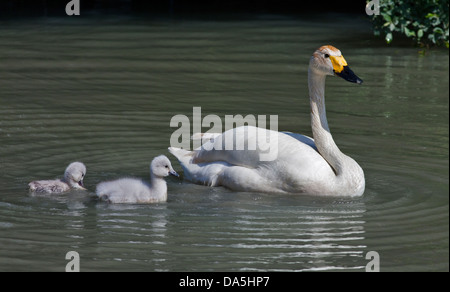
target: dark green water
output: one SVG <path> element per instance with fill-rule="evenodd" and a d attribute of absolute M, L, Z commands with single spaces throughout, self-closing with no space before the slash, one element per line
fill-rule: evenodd
<path fill-rule="evenodd" d="M 371 36 L 370 25 L 361 20 L 333 16 L 312 20 L 281 18 L 227 21 L 149 21 L 126 19 L 93 21 L 66 19 L 0 23 L 0 271 L 65 271 L 66 253 L 73 250 L 80 254 L 80 271 L 293 271 L 324 270 L 365 271 L 367 251 L 379 252 L 381 271 L 448 271 L 449 245 L 449 66 L 448 50 L 431 50 L 422 56 L 415 47 L 386 47 Z M 202 115 L 278 115 L 279 129 L 311 135 L 307 79 L 308 60 L 314 49 L 325 44 L 332 44 L 342 51 L 350 66 L 366 82 L 360 87 L 337 78 L 328 78 L 326 91 L 328 119 L 333 136 L 341 150 L 359 162 L 366 174 L 366 192 L 361 198 L 344 199 L 234 192 L 224 189 L 194 185 L 174 178 L 168 178 L 169 198 L 167 203 L 150 205 L 107 205 L 92 198 L 97 182 L 123 176 L 148 177 L 148 164 L 155 155 L 167 154 L 178 172 L 182 169 L 166 150 L 174 128 L 169 127 L 170 119 L 177 114 L 192 115 L 193 106 L 202 106 Z M 26 189 L 31 180 L 61 177 L 68 162 L 82 160 L 87 166 L 86 186 L 90 191 L 54 196 L 31 196 Z"/>

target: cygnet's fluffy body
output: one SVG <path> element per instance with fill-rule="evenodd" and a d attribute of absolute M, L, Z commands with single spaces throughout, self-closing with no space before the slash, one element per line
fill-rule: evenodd
<path fill-rule="evenodd" d="M 73 162 L 66 168 L 63 179 L 51 180 L 42 180 L 30 182 L 28 185 L 31 192 L 42 193 L 61 193 L 69 191 L 71 189 L 77 189 L 86 190 L 84 187 L 83 180 L 86 174 L 86 168 L 84 164 L 80 162 Z"/>
<path fill-rule="evenodd" d="M 151 183 L 149 184 L 140 179 L 132 178 L 123 178 L 112 181 L 99 183 L 96 188 L 96 193 L 99 198 L 110 203 L 154 203 L 167 201 L 167 185 L 164 178 L 169 175 L 179 176 L 174 170 L 168 158 L 163 155 L 157 156 L 159 157 L 154 158 L 150 165 L 150 171 Z"/>

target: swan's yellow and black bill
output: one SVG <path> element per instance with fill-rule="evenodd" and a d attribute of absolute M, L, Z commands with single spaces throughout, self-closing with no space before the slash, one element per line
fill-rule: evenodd
<path fill-rule="evenodd" d="M 331 56 L 329 57 L 332 63 L 335 74 L 340 77 L 347 81 L 359 84 L 363 84 L 363 80 L 361 79 L 349 68 L 347 63 L 343 56 Z"/>
<path fill-rule="evenodd" d="M 341 73 L 344 69 L 345 66 L 349 66 L 343 56 L 329 56 L 329 58 L 332 64 L 333 68 L 336 73 Z"/>
<path fill-rule="evenodd" d="M 344 69 L 339 73 L 335 72 L 336 75 L 342 78 L 347 81 L 354 83 L 361 84 L 363 83 L 363 80 L 358 77 L 348 66 L 344 66 Z"/>

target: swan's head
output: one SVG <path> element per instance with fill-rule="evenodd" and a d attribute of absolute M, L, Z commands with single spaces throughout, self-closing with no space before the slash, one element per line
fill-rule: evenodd
<path fill-rule="evenodd" d="M 152 161 L 150 165 L 150 171 L 152 175 L 159 177 L 165 177 L 171 175 L 178 177 L 179 177 L 178 173 L 174 170 L 169 159 L 164 155 L 160 155 L 160 156 L 155 157 Z"/>
<path fill-rule="evenodd" d="M 317 73 L 325 75 L 336 75 L 350 82 L 359 84 L 364 83 L 349 67 L 346 61 L 339 50 L 334 47 L 329 45 L 325 45 L 317 49 L 313 54 L 310 60 L 310 69 Z"/>
<path fill-rule="evenodd" d="M 64 175 L 65 182 L 69 184 L 72 188 L 85 190 L 83 182 L 83 180 L 86 174 L 86 168 L 84 164 L 80 162 L 72 162 L 66 169 Z"/>

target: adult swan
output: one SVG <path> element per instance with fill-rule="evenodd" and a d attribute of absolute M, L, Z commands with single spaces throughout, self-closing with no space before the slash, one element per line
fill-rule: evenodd
<path fill-rule="evenodd" d="M 196 183 L 214 186 L 224 186 L 232 190 L 241 191 L 296 193 L 325 196 L 361 196 L 365 188 L 365 182 L 363 170 L 352 158 L 342 153 L 336 145 L 330 132 L 326 116 L 324 95 L 325 87 L 325 80 L 327 75 L 336 75 L 350 82 L 361 84 L 362 80 L 351 71 L 340 51 L 334 47 L 329 45 L 321 47 L 314 52 L 310 60 L 308 72 L 308 80 L 311 111 L 311 125 L 314 139 L 299 134 L 285 133 L 247 126 L 240 127 L 229 130 L 221 134 L 205 135 L 209 140 L 193 152 L 169 146 L 169 151 L 178 159 L 183 168 L 186 179 Z M 275 137 L 277 142 L 273 147 L 278 147 L 271 153 L 276 153 L 275 159 L 261 159 L 262 150 L 261 140 L 257 137 Z M 234 137 L 234 141 L 248 145 L 257 145 L 256 150 L 242 150 L 226 147 L 226 138 Z"/>

